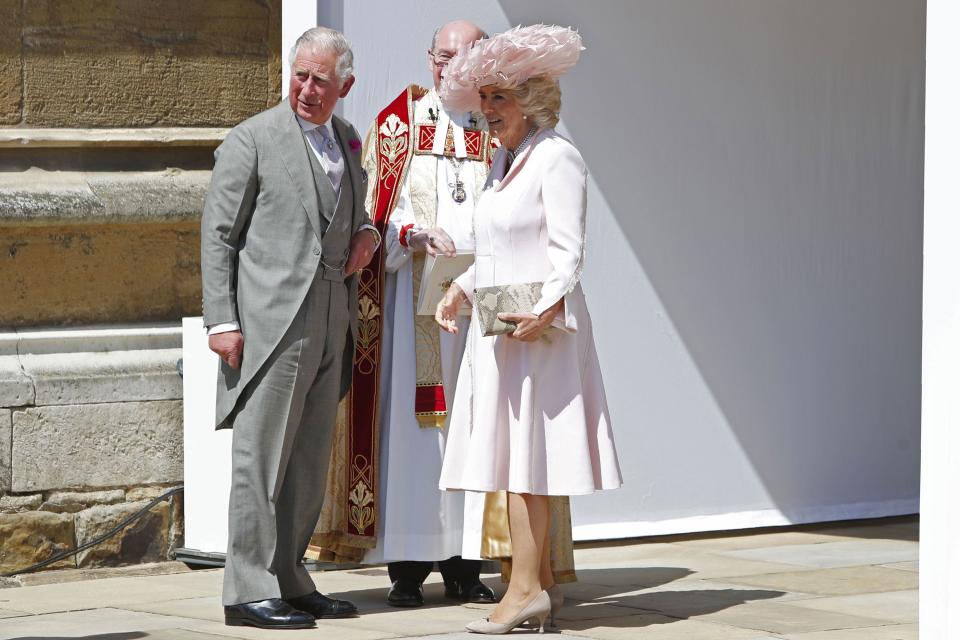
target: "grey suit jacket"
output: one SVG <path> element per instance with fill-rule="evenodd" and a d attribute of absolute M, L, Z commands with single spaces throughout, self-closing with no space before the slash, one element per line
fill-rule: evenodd
<path fill-rule="evenodd" d="M 232 411 L 245 386 L 256 375 L 293 321 L 317 273 L 322 251 L 319 203 L 303 133 L 289 104 L 284 102 L 235 126 L 215 152 L 216 160 L 205 202 L 201 226 L 201 256 L 204 322 L 208 326 L 224 322 L 239 321 L 244 338 L 244 352 L 240 370 L 232 370 L 221 361 L 218 382 L 216 428 L 229 427 Z M 352 125 L 333 115 L 333 128 L 340 142 L 353 193 L 353 232 L 371 221 L 363 208 L 367 186 L 356 142 L 361 139 Z M 343 398 L 351 383 L 354 338 L 357 334 L 357 277 L 348 277 L 351 333 L 346 352 L 340 393 Z"/>

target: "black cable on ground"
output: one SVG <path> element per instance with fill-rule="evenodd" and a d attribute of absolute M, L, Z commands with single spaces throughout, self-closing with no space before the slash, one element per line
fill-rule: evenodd
<path fill-rule="evenodd" d="M 171 496 L 184 490 L 184 486 L 178 486 L 170 489 L 154 499 L 147 505 L 135 513 L 129 516 L 111 530 L 96 538 L 73 549 L 60 552 L 43 561 L 22 569 L 0 575 L 0 577 L 9 577 L 32 572 L 99 544 L 120 532 L 128 525 L 141 517 L 156 505 Z"/>

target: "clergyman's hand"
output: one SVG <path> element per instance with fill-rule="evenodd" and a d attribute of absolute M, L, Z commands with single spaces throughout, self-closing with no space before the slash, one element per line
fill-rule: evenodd
<path fill-rule="evenodd" d="M 433 228 L 419 231 L 410 235 L 407 241 L 409 248 L 416 252 L 424 251 L 430 256 L 444 255 L 450 257 L 454 257 L 456 253 L 455 243 L 445 231 L 438 226 Z"/>
<path fill-rule="evenodd" d="M 364 228 L 355 233 L 351 240 L 351 246 L 349 254 L 344 270 L 344 276 L 349 276 L 367 266 L 372 259 L 377 247 L 377 236 L 368 228 Z"/>
<path fill-rule="evenodd" d="M 243 334 L 238 330 L 213 334 L 208 337 L 208 342 L 209 348 L 217 354 L 231 369 L 238 369 L 242 360 L 244 341 Z"/>

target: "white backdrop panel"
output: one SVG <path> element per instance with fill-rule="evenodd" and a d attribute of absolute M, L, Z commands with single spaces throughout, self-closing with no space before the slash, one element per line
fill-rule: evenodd
<path fill-rule="evenodd" d="M 917 512 L 919 460 L 924 4 L 921 0 L 702 0 L 584 3 L 573 0 L 390 2 L 385 0 L 309 3 L 286 1 L 283 7 L 315 7 L 330 25 L 343 29 L 354 45 L 358 81 L 340 110 L 363 131 L 377 111 L 410 82 L 429 83 L 424 54 L 435 26 L 450 18 L 470 18 L 491 32 L 540 21 L 579 26 L 587 48 L 580 64 L 565 77 L 561 130 L 574 139 L 591 170 L 587 265 L 584 278 L 625 474 L 625 489 L 574 500 L 575 535 L 579 540 L 899 514 Z"/>
<path fill-rule="evenodd" d="M 957 390 L 960 373 L 960 255 L 957 249 L 960 227 L 957 203 L 960 196 L 960 184 L 957 179 L 957 149 L 960 145 L 960 88 L 956 82 L 960 49 L 960 41 L 956 36 L 960 23 L 960 5 L 950 0 L 933 0 L 928 5 L 927 50 L 924 261 L 923 422 L 922 506 L 920 557 L 920 639 L 939 640 L 960 637 L 960 511 L 955 493 L 960 483 L 960 395 Z"/>

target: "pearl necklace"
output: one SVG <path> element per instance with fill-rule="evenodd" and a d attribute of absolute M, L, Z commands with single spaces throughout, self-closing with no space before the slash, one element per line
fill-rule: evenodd
<path fill-rule="evenodd" d="M 538 130 L 538 127 L 534 126 L 528 132 L 514 150 L 506 149 L 507 160 L 506 167 L 508 171 L 515 158 L 530 142 Z"/>

